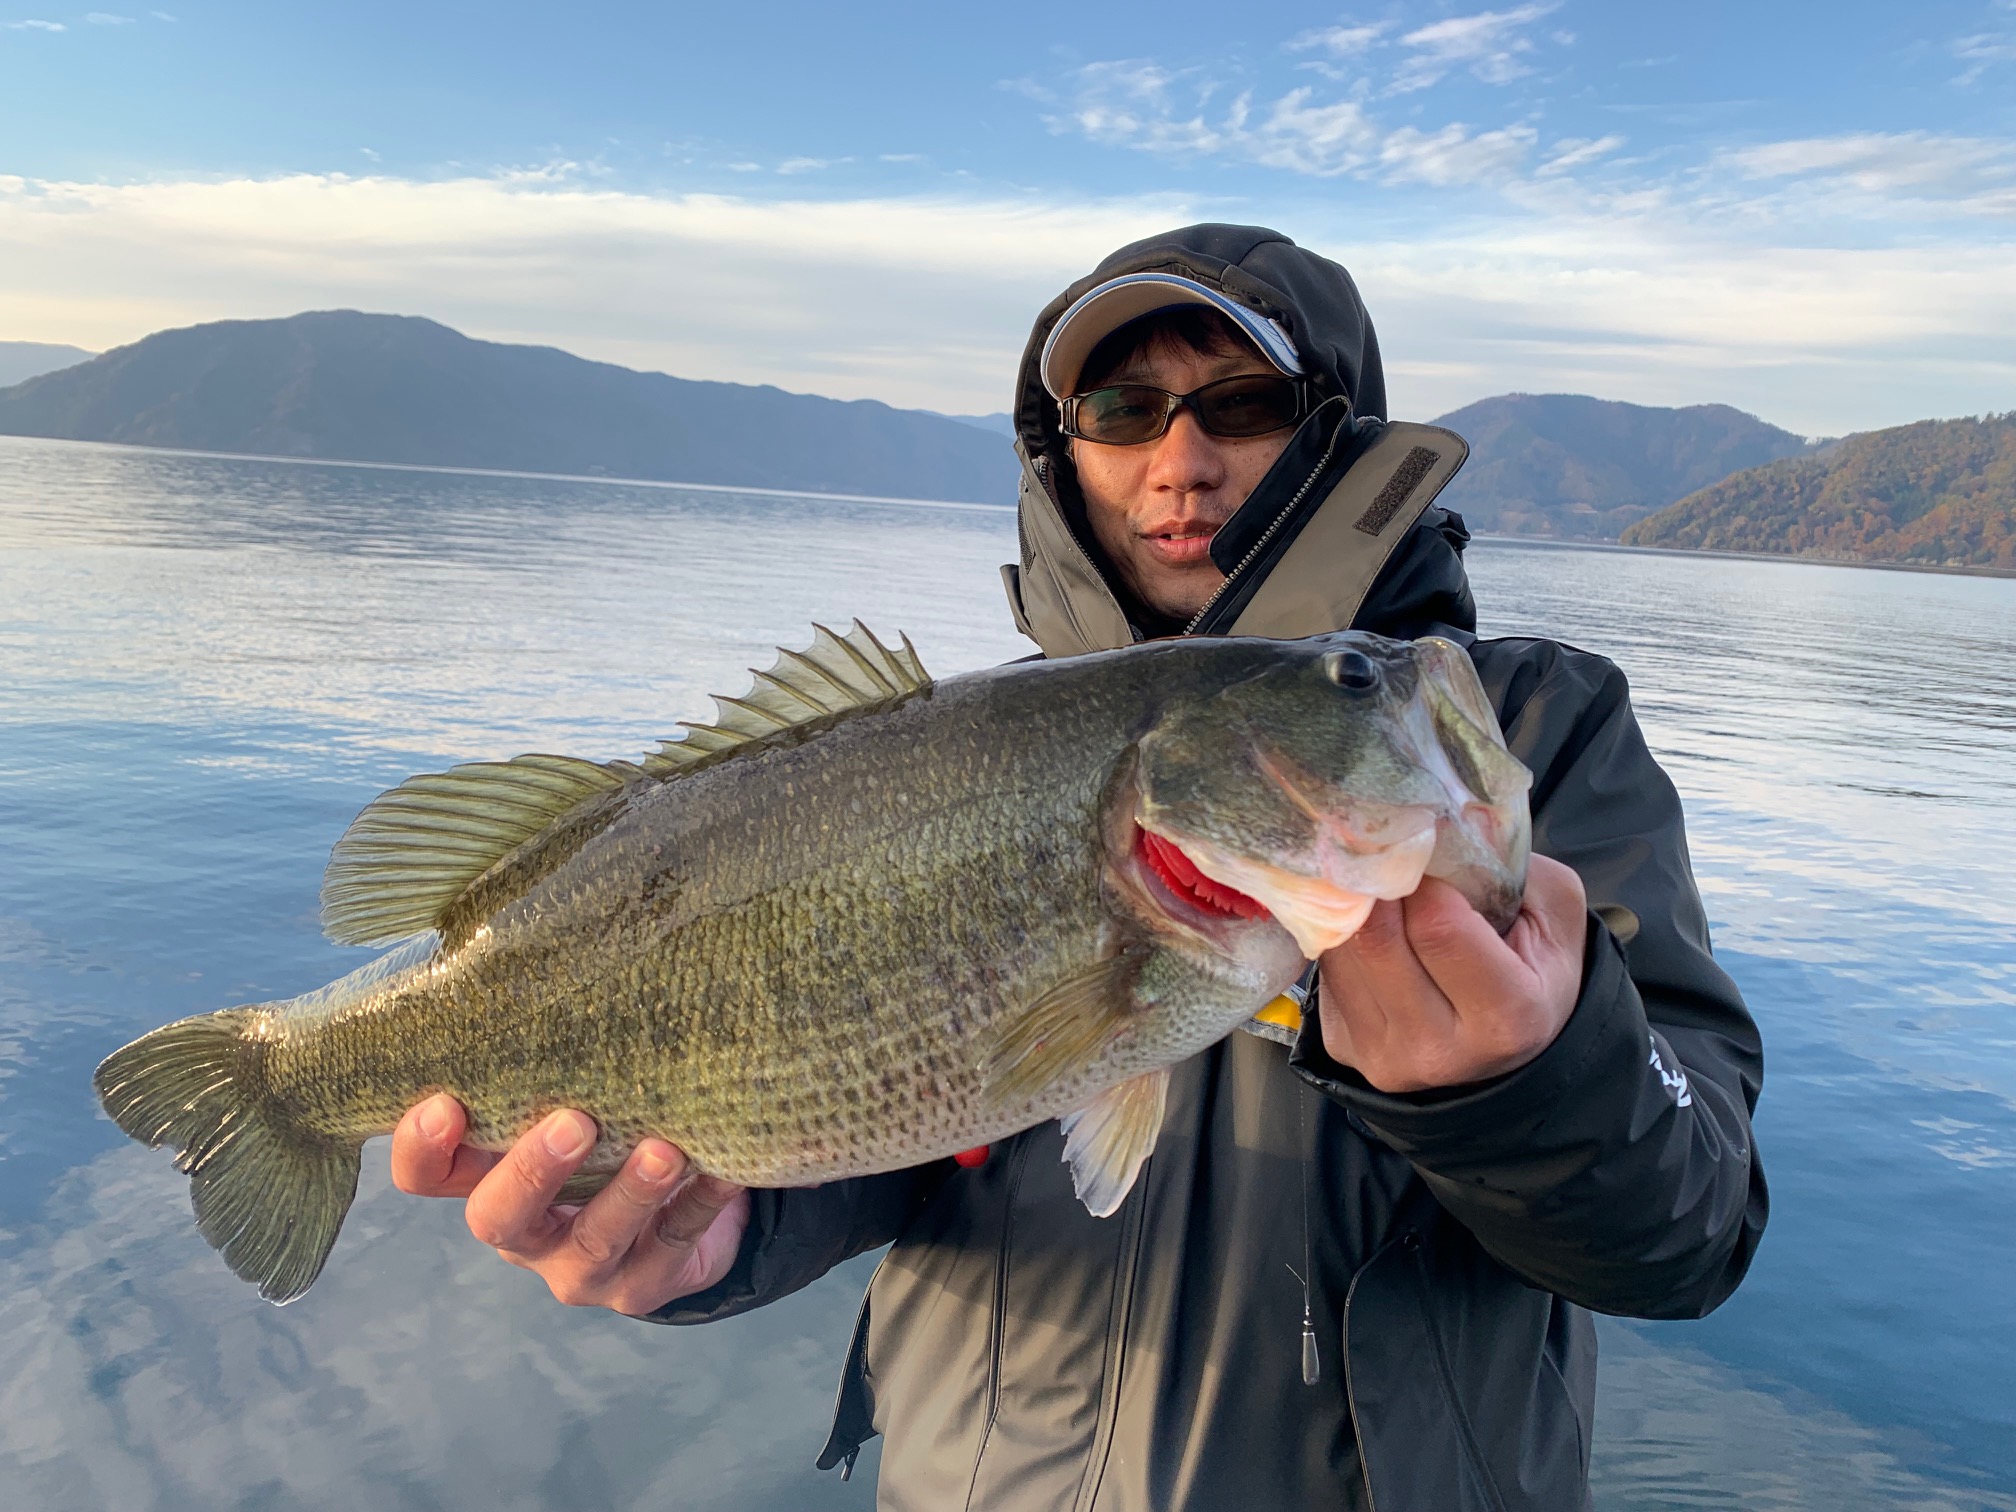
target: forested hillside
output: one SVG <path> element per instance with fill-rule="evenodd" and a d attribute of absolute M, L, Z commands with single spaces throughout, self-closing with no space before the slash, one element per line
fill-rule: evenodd
<path fill-rule="evenodd" d="M 1856 561 L 2016 569 L 2016 412 L 1975 418 L 1925 422 L 1849 437 L 1821 457 L 1783 460 L 1747 470 L 1695 493 L 1624 531 L 1625 544 L 1691 549 L 1788 554 Z"/>
<path fill-rule="evenodd" d="M 1740 470 L 1808 450 L 1805 439 L 1730 406 L 1715 404 L 1665 409 L 1577 395 L 1513 393 L 1480 400 L 1436 420 L 1469 440 L 1472 456 L 1447 489 L 1442 501 L 1461 512 L 1471 527 L 1481 532 L 1589 540 L 1615 540 L 1625 527 L 1692 492 Z"/>

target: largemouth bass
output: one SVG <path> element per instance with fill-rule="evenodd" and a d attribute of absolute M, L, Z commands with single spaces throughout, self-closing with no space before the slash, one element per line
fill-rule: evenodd
<path fill-rule="evenodd" d="M 892 651 L 860 626 L 781 657 L 748 694 L 634 764 L 531 754 L 410 779 L 366 807 L 335 847 L 323 887 L 324 928 L 340 943 L 400 945 L 363 970 L 304 997 L 184 1019 L 126 1045 L 97 1069 L 104 1108 L 128 1135 L 177 1148 L 203 1236 L 272 1302 L 297 1298 L 319 1275 L 355 1191 L 361 1146 L 428 1094 L 447 1091 L 469 1109 L 468 1142 L 500 1151 L 556 1107 L 577 1106 L 598 1121 L 599 1141 L 568 1196 L 579 1201 L 647 1134 L 681 1145 L 697 1169 L 759 1188 L 811 1184 L 941 1159 L 1060 1116 L 1076 1189 L 1095 1215 L 1116 1210 L 1157 1139 L 1171 1065 L 1210 1046 L 1295 982 L 1308 960 L 1356 931 L 1377 899 L 1407 896 L 1426 874 L 1450 879 L 1502 932 L 1518 914 L 1527 854 L 1526 770 L 1509 754 L 1467 655 L 1452 643 L 1343 633 L 1298 642 L 1196 637 L 931 681 L 906 639 Z"/>

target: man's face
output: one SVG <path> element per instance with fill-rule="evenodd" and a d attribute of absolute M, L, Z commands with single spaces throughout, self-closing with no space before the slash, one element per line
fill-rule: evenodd
<path fill-rule="evenodd" d="M 1237 510 L 1288 445 L 1293 426 L 1258 437 L 1222 438 L 1205 432 L 1189 409 L 1180 409 L 1161 438 L 1127 447 L 1073 440 L 1072 453 L 1093 536 L 1124 585 L 1139 602 L 1167 617 L 1185 619 L 1197 614 L 1224 580 L 1208 551 L 1214 534 Z M 1254 351 L 1211 356 L 1177 345 L 1157 347 L 1131 360 L 1101 384 L 1142 383 L 1183 395 L 1222 378 L 1276 372 Z"/>

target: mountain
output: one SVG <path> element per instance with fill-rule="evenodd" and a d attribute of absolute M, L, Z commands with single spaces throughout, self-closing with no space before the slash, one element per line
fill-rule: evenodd
<path fill-rule="evenodd" d="M 1015 497 L 1017 465 L 1006 441 L 970 424 L 866 400 L 846 402 L 759 386 L 688 380 L 585 360 L 555 349 L 475 340 L 425 318 L 326 310 L 277 320 L 229 321 L 161 332 L 83 363 L 0 390 L 0 433 L 240 453 L 612 476 L 796 490 L 1007 503 Z"/>
<path fill-rule="evenodd" d="M 1632 526 L 1622 536 L 1627 545 L 1785 554 L 1865 562 L 2016 569 L 2016 412 L 1979 418 L 1924 422 L 1847 437 L 1822 456 L 1779 461 L 1729 477 Z"/>
<path fill-rule="evenodd" d="M 0 341 L 0 389 L 45 373 L 78 364 L 90 358 L 95 354 L 72 346 L 30 342 Z"/>
<path fill-rule="evenodd" d="M 1439 500 L 1462 513 L 1469 526 L 1482 532 L 1612 541 L 1629 524 L 1737 470 L 1808 451 L 1808 444 L 1800 437 L 1726 405 L 1657 408 L 1580 396 L 1513 393 L 1478 401 L 1436 420 L 1471 442 L 1471 458 Z"/>
<path fill-rule="evenodd" d="M 980 415 L 943 414 L 943 418 L 957 421 L 999 435 L 1013 439 L 1017 433 L 1013 418 L 1007 411 Z"/>

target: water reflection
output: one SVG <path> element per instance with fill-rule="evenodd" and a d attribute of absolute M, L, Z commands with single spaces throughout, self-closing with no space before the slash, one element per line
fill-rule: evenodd
<path fill-rule="evenodd" d="M 381 1145 L 370 1147 L 362 1190 L 330 1268 L 311 1295 L 283 1311 L 255 1304 L 193 1233 L 183 1179 L 138 1148 L 111 1151 L 66 1178 L 49 1220 L 17 1235 L 0 1267 L 0 1451 L 9 1507 L 453 1509 L 668 1507 L 765 1512 L 872 1506 L 870 1481 L 844 1486 L 811 1470 L 806 1428 L 826 1411 L 842 1345 L 829 1320 L 849 1313 L 866 1276 L 859 1264 L 758 1315 L 705 1329 L 673 1329 L 556 1307 L 535 1278 L 502 1267 L 471 1243 L 452 1204 L 418 1204 L 388 1188 Z"/>
<path fill-rule="evenodd" d="M 996 568 L 1016 551 L 1007 513 L 179 457 L 109 448 L 0 440 L 0 1441 L 7 1507 L 866 1507 L 868 1491 L 810 1475 L 859 1273 L 732 1326 L 679 1333 L 564 1311 L 468 1241 L 453 1206 L 411 1203 L 383 1189 L 380 1152 L 324 1281 L 285 1313 L 260 1306 L 195 1237 L 181 1177 L 116 1134 L 89 1100 L 89 1068 L 114 1044 L 173 1016 L 310 989 L 357 963 L 317 935 L 313 899 L 326 848 L 358 805 L 397 778 L 451 760 L 537 749 L 632 754 L 817 618 L 907 629 L 938 672 L 1024 654 L 1001 609 Z M 1471 560 L 1488 633 L 1552 633 L 1624 664 L 1649 736 L 1680 784 L 1720 951 L 1765 1022 L 1771 1078 L 1760 1126 L 1777 1212 L 1751 1282 L 1704 1325 L 1608 1326 L 1596 1463 L 1605 1512 L 1686 1506 L 2016 1508 L 2016 1181 L 2016 583 L 1480 543 Z"/>

